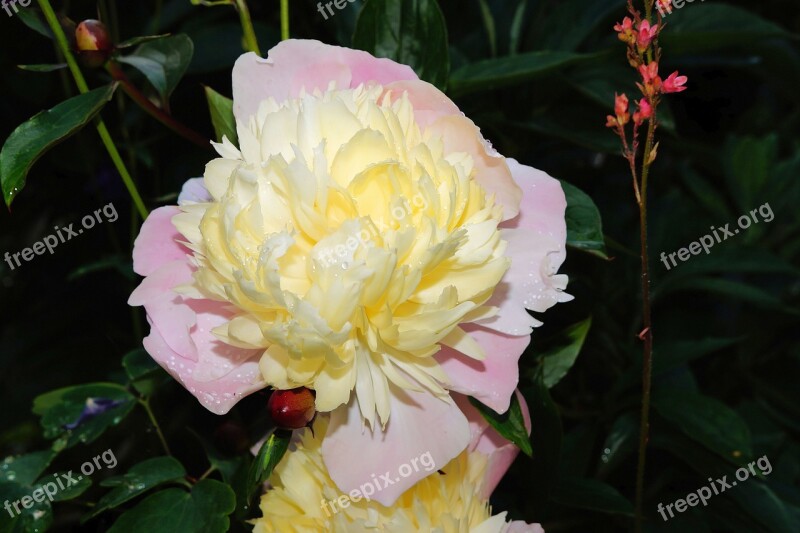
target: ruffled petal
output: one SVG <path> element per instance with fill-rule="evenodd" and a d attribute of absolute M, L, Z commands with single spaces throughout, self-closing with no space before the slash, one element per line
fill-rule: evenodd
<path fill-rule="evenodd" d="M 148 276 L 162 266 L 172 261 L 182 259 L 191 252 L 178 241 L 184 239 L 171 222 L 172 217 L 182 212 L 177 206 L 165 206 L 152 211 L 143 224 L 139 234 L 134 242 L 133 257 L 133 268 L 136 273 L 143 276 Z"/>
<path fill-rule="evenodd" d="M 513 159 L 508 159 L 508 164 L 516 181 L 522 188 L 523 195 L 519 214 L 516 218 L 502 223 L 503 237 L 508 243 L 506 253 L 512 260 L 511 266 L 486 305 L 498 306 L 499 312 L 493 317 L 479 321 L 481 325 L 509 335 L 525 335 L 530 333 L 531 328 L 542 324 L 526 313 L 525 308 L 542 313 L 557 303 L 571 300 L 572 296 L 564 292 L 568 280 L 567 276 L 555 274 L 566 257 L 566 224 L 565 220 L 566 198 L 559 182 L 542 171 L 520 164 Z"/>
<path fill-rule="evenodd" d="M 183 186 L 181 192 L 178 197 L 178 204 L 183 206 L 186 202 L 199 203 L 203 203 L 212 201 L 212 197 L 204 184 L 204 178 L 200 177 L 201 178 L 192 178 L 186 181 Z"/>
<path fill-rule="evenodd" d="M 490 194 L 494 194 L 496 202 L 503 207 L 503 220 L 508 220 L 516 217 L 519 211 L 522 194 L 520 187 L 514 179 L 506 159 L 495 150 L 488 141 L 484 139 L 479 129 L 471 120 L 459 113 L 458 115 L 448 115 L 438 118 L 429 125 L 428 130 L 437 135 L 441 135 L 444 143 L 445 153 L 464 152 L 472 156 L 475 170 L 475 180 Z"/>
<path fill-rule="evenodd" d="M 444 466 L 466 448 L 470 438 L 470 430 L 466 419 L 459 408 L 449 398 L 445 401 L 430 394 L 404 390 L 391 386 L 391 416 L 383 432 L 378 426 L 372 429 L 364 425 L 357 402 L 353 398 L 348 406 L 342 406 L 332 412 L 329 428 L 322 445 L 323 459 L 332 479 L 344 494 L 377 481 L 381 488 L 369 497 L 386 506 L 392 505 L 399 496 L 417 482 Z M 418 460 L 429 453 L 434 466 L 423 468 Z"/>
<path fill-rule="evenodd" d="M 482 362 L 467 356 L 452 348 L 445 346 L 434 356 L 450 380 L 449 389 L 465 395 L 472 396 L 500 414 L 508 409 L 511 397 L 518 384 L 519 377 L 518 360 L 530 341 L 530 336 L 509 336 L 471 324 L 461 326 L 478 344 L 487 356 Z"/>
<path fill-rule="evenodd" d="M 270 50 L 266 59 L 260 57 L 253 53 L 243 54 L 236 62 L 233 71 L 233 88 L 234 112 L 237 120 L 244 122 L 257 111 L 260 103 L 271 97 L 280 102 L 299 96 L 302 89 L 311 93 L 316 89 L 324 91 L 334 82 L 337 89 L 352 88 L 372 81 L 383 85 L 394 81 L 417 79 L 416 75 L 410 67 L 396 63 L 388 59 L 376 58 L 366 52 L 328 45 L 315 40 L 302 40 L 292 39 L 280 43 Z"/>
<path fill-rule="evenodd" d="M 258 368 L 259 351 L 241 350 L 227 346 L 218 341 L 209 340 L 207 345 L 210 349 L 201 353 L 200 360 L 196 361 L 182 356 L 170 348 L 156 327 L 152 327 L 150 335 L 143 340 L 145 349 L 159 364 L 188 390 L 210 411 L 219 415 L 225 414 L 243 397 L 264 387 Z M 231 369 L 224 373 L 209 372 L 208 368 L 220 366 Z"/>

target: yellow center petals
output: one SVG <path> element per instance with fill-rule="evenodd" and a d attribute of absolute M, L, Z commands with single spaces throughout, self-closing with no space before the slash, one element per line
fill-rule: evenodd
<path fill-rule="evenodd" d="M 483 358 L 481 350 L 457 325 L 490 315 L 494 310 L 483 306 L 510 265 L 498 229 L 502 208 L 475 182 L 472 158 L 464 153 L 444 153 L 442 140 L 423 130 L 415 122 L 413 108 L 405 95 L 392 95 L 379 86 L 305 94 L 282 103 L 267 99 L 247 124 L 238 123 L 240 149 L 226 141 L 216 147 L 221 156 L 207 165 L 204 181 L 213 201 L 185 206 L 173 221 L 194 252 L 195 273 L 193 286 L 179 288 L 182 293 L 231 303 L 236 318 L 213 331 L 222 340 L 237 347 L 265 349 L 260 366 L 266 382 L 281 389 L 305 386 L 317 390 L 317 409 L 327 412 L 346 402 L 354 390 L 363 416 L 373 424 L 376 412 L 384 425 L 389 417 L 389 384 L 446 395 L 447 379 L 432 357 L 444 343 L 475 358 Z"/>

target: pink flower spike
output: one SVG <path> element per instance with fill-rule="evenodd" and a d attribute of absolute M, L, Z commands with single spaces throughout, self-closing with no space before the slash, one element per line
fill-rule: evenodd
<path fill-rule="evenodd" d="M 630 119 L 629 108 L 629 101 L 627 95 L 623 93 L 624 94 L 619 95 L 615 93 L 615 111 L 617 123 L 623 127 Z"/>
<path fill-rule="evenodd" d="M 637 45 L 640 52 L 644 52 L 658 33 L 659 25 L 657 24 L 651 26 L 648 20 L 643 20 L 639 25 L 637 36 Z"/>
<path fill-rule="evenodd" d="M 646 98 L 642 98 L 638 103 L 639 110 L 633 114 L 633 119 L 636 126 L 640 126 L 645 120 L 651 118 L 653 113 L 652 107 Z"/>
<path fill-rule="evenodd" d="M 681 92 L 687 89 L 685 85 L 688 80 L 687 76 L 679 76 L 678 71 L 674 71 L 666 80 L 663 81 L 662 88 L 662 93 L 670 93 Z"/>
<path fill-rule="evenodd" d="M 634 21 L 629 17 L 625 17 L 622 22 L 615 25 L 614 30 L 618 33 L 618 37 L 621 41 L 631 43 L 635 43 L 636 39 L 634 28 Z"/>

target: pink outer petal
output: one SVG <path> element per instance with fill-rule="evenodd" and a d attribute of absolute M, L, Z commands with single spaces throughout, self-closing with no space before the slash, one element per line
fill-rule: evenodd
<path fill-rule="evenodd" d="M 435 358 L 450 379 L 449 389 L 465 395 L 472 396 L 499 413 L 504 413 L 510 405 L 510 398 L 517 386 L 519 377 L 518 360 L 531 340 L 529 335 L 515 337 L 502 334 L 474 325 L 467 324 L 462 326 L 477 342 L 484 350 L 486 357 L 484 361 L 478 361 L 463 354 L 452 348 L 445 346 L 436 354 Z"/>
<path fill-rule="evenodd" d="M 470 403 L 467 397 L 459 394 L 452 394 L 453 398 L 468 420 L 470 429 L 470 443 L 468 449 L 472 451 L 477 451 L 489 457 L 482 497 L 488 499 L 519 453 L 519 449 L 490 427 L 483 417 Z M 526 428 L 530 435 L 531 427 L 530 413 L 526 402 L 520 391 L 515 391 L 520 404 Z"/>
<path fill-rule="evenodd" d="M 496 152 L 489 142 L 484 139 L 478 127 L 469 119 L 460 114 L 443 116 L 432 122 L 427 130 L 443 137 L 445 153 L 466 152 L 472 156 L 475 170 L 475 180 L 490 194 L 494 194 L 498 204 L 503 206 L 503 219 L 508 220 L 518 215 L 522 192 L 513 178 L 505 157 Z"/>
<path fill-rule="evenodd" d="M 162 266 L 172 261 L 183 259 L 190 251 L 177 241 L 184 238 L 176 229 L 171 222 L 172 217 L 182 212 L 177 206 L 165 206 L 152 211 L 145 221 L 134 243 L 133 256 L 133 268 L 136 273 L 143 276 L 148 276 Z"/>
<path fill-rule="evenodd" d="M 252 53 L 243 54 L 237 61 L 233 70 L 233 88 L 234 112 L 238 121 L 244 121 L 256 112 L 261 101 L 271 97 L 280 102 L 299 96 L 301 89 L 311 92 L 316 89 L 325 91 L 333 81 L 339 89 L 356 87 L 361 84 L 373 81 L 383 85 L 393 81 L 417 79 L 416 75 L 410 67 L 385 59 L 376 58 L 366 52 L 328 45 L 315 40 L 292 40 L 283 41 L 270 50 L 265 60 Z"/>
<path fill-rule="evenodd" d="M 331 413 L 330 425 L 322 446 L 323 459 L 332 479 L 343 493 L 348 493 L 387 474 L 393 483 L 387 486 L 385 481 L 380 481 L 380 489 L 369 497 L 386 506 L 392 505 L 401 494 L 420 480 L 441 468 L 465 449 L 470 439 L 469 425 L 461 411 L 453 402 L 441 400 L 430 394 L 404 390 L 391 386 L 390 417 L 384 432 L 378 426 L 374 430 L 364 427 L 357 402 L 353 399 L 349 405 L 340 407 Z M 414 459 L 418 459 L 429 453 L 434 463 L 432 467 L 411 468 L 408 477 L 403 477 Z"/>
<path fill-rule="evenodd" d="M 201 178 L 192 178 L 186 181 L 183 186 L 181 192 L 178 197 L 178 204 L 182 205 L 187 202 L 204 203 L 212 201 L 212 197 L 204 184 L 204 178 L 200 177 Z"/>
<path fill-rule="evenodd" d="M 259 370 L 259 361 L 263 350 L 245 350 L 225 344 L 213 336 L 212 329 L 233 318 L 224 303 L 207 300 L 195 300 L 187 299 L 172 290 L 177 286 L 190 282 L 192 278 L 192 269 L 188 262 L 188 256 L 184 255 L 182 260 L 173 261 L 163 266 L 145 278 L 129 299 L 129 305 L 144 305 L 151 328 L 151 333 L 144 341 L 144 347 L 157 362 L 194 395 L 208 409 L 217 414 L 224 414 L 243 397 L 266 386 Z"/>
<path fill-rule="evenodd" d="M 509 523 L 509 526 L 504 533 L 545 533 L 545 531 L 539 523 L 532 524 L 528 524 L 523 521 L 516 521 Z"/>
<path fill-rule="evenodd" d="M 507 255 L 512 259 L 512 264 L 487 305 L 497 306 L 500 310 L 495 317 L 479 322 L 484 326 L 511 335 L 522 335 L 530 333 L 530 328 L 541 324 L 526 313 L 524 309 L 544 312 L 556 303 L 571 300 L 571 296 L 561 291 L 566 287 L 567 277 L 556 273 L 566 257 L 566 224 L 565 220 L 566 198 L 559 182 L 542 171 L 522 165 L 509 157 L 508 164 L 523 193 L 519 216 L 501 224 L 504 239 L 508 242 Z"/>
<path fill-rule="evenodd" d="M 240 354 L 226 362 L 226 357 L 233 349 L 220 342 L 215 352 L 203 353 L 200 363 L 183 357 L 169 347 L 157 328 L 153 327 L 149 336 L 144 339 L 144 347 L 157 362 L 195 396 L 210 411 L 219 415 L 225 414 L 243 397 L 264 387 L 258 367 L 259 351 L 239 350 Z M 205 379 L 209 376 L 202 371 L 201 366 L 214 366 L 222 362 L 227 366 L 235 365 L 235 372 L 231 371 L 211 381 Z M 204 335 L 211 335 L 206 331 Z"/>

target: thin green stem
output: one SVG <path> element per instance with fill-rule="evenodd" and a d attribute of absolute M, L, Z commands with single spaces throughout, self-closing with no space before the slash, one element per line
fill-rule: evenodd
<path fill-rule="evenodd" d="M 147 217 L 148 211 L 137 189 L 135 184 L 124 163 L 102 119 L 98 116 L 95 120 L 96 128 L 107 151 L 122 179 L 142 219 Z M 66 37 L 55 14 L 48 0 L 38 0 L 39 5 L 43 12 L 50 28 L 66 61 L 81 94 L 88 92 L 89 88 L 71 51 Z"/>
<path fill-rule="evenodd" d="M 235 0 L 235 5 L 240 17 L 240 21 L 243 29 L 246 46 L 248 51 L 254 52 L 258 55 L 261 55 L 251 18 L 250 13 L 245 0 Z"/>
<path fill-rule="evenodd" d="M 155 417 L 151 407 L 149 403 L 149 399 L 139 399 L 138 401 L 140 405 L 144 408 L 147 413 L 150 420 L 155 429 L 163 447 L 167 455 L 172 455 L 166 440 L 162 431 Z"/>
<path fill-rule="evenodd" d="M 209 475 L 215 471 L 217 470 L 216 466 L 212 465 L 198 478 L 198 482 L 204 479 Z"/>
<path fill-rule="evenodd" d="M 281 20 L 281 40 L 285 40 L 289 39 L 289 5 L 288 0 L 281 0 L 281 14 L 280 12 Z"/>

